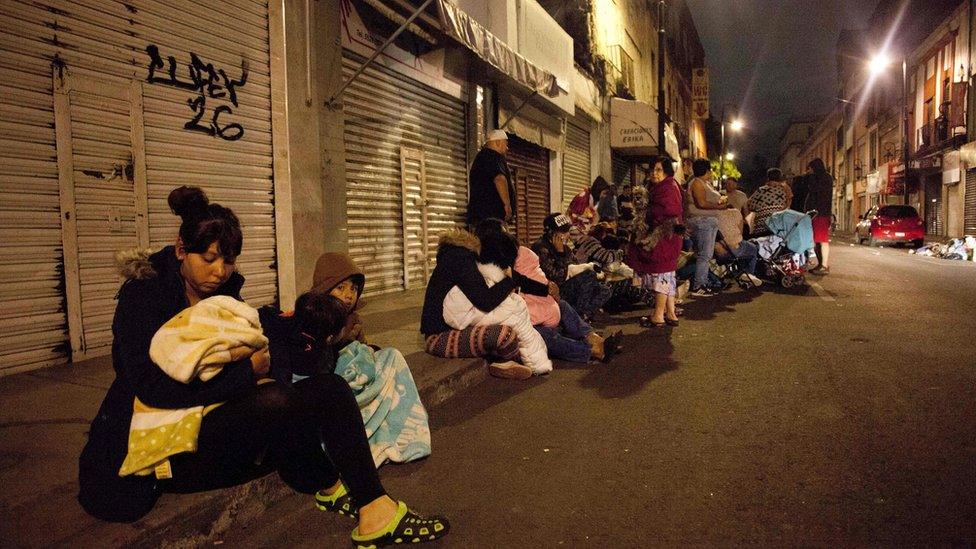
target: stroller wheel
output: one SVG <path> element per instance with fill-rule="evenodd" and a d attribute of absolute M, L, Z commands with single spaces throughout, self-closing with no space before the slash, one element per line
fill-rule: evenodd
<path fill-rule="evenodd" d="M 794 282 L 793 277 L 789 276 L 784 276 L 781 280 L 781 286 L 784 288 L 788 289 L 793 287 L 794 286 Z"/>
<path fill-rule="evenodd" d="M 807 284 L 806 283 L 805 276 L 799 274 L 796 278 L 795 284 L 798 286 L 802 286 Z"/>

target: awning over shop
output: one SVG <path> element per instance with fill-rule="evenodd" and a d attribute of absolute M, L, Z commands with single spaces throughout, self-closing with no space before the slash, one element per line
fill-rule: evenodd
<path fill-rule="evenodd" d="M 530 62 L 489 31 L 483 26 L 448 0 L 437 0 L 438 10 L 443 32 L 469 49 L 479 58 L 528 88 L 547 97 L 556 97 L 561 93 L 565 93 L 558 84 L 556 76 Z"/>
<path fill-rule="evenodd" d="M 559 152 L 563 151 L 565 144 L 565 123 L 563 118 L 553 116 L 538 109 L 529 104 L 523 104 L 525 99 L 519 100 L 518 96 L 504 93 L 500 93 L 498 99 L 498 106 L 499 124 L 505 124 L 505 131 L 511 132 L 526 140 L 551 150 Z"/>
<path fill-rule="evenodd" d="M 658 154 L 657 134 L 658 130 L 658 113 L 653 107 L 640 101 L 612 98 L 610 112 L 611 116 L 610 125 L 611 136 L 610 147 L 621 154 L 646 156 Z"/>

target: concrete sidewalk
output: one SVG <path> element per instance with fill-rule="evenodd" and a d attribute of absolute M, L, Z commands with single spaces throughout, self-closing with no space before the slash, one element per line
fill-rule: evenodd
<path fill-rule="evenodd" d="M 68 365 L 0 378 L 0 486 L 0 547 L 66 545 L 99 546 L 176 544 L 184 546 L 202 544 L 214 539 L 235 521 L 258 515 L 290 491 L 273 474 L 239 487 L 189 495 L 163 495 L 154 510 L 144 519 L 128 525 L 103 523 L 87 516 L 77 503 L 77 459 L 84 444 L 89 424 L 114 377 L 109 356 Z M 368 340 L 375 345 L 396 347 L 405 355 L 427 409 L 432 412 L 453 394 L 483 381 L 488 373 L 480 359 L 443 360 L 423 353 L 423 339 L 419 331 L 423 290 L 372 297 L 363 313 Z"/>

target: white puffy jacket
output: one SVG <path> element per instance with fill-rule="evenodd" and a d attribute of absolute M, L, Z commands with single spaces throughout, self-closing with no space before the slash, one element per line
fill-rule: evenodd
<path fill-rule="evenodd" d="M 446 295 L 443 305 L 443 317 L 446 323 L 454 329 L 461 330 L 474 325 L 482 326 L 499 324 L 511 327 L 518 337 L 520 354 L 523 363 L 531 369 L 536 376 L 552 371 L 552 363 L 548 356 L 547 348 L 540 334 L 533 328 L 526 303 L 520 294 L 512 293 L 498 306 L 490 312 L 486 313 L 476 308 L 456 285 Z M 479 263 L 478 267 L 489 288 L 504 279 L 506 275 L 497 265 Z"/>

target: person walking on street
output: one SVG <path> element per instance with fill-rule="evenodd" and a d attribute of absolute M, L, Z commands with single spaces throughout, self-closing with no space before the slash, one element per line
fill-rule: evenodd
<path fill-rule="evenodd" d="M 505 157 L 508 151 L 508 138 L 505 131 L 496 129 L 489 132 L 486 143 L 476 156 L 472 164 L 469 175 L 469 197 L 467 220 L 470 227 L 474 227 L 481 221 L 488 218 L 497 218 L 509 222 L 514 218 L 515 188 Z"/>
<path fill-rule="evenodd" d="M 813 221 L 813 226 L 815 249 L 819 264 L 810 272 L 814 274 L 826 275 L 830 273 L 829 260 L 829 247 L 830 229 L 832 218 L 833 179 L 827 171 L 823 159 L 816 158 L 807 165 L 810 172 L 806 177 L 807 189 L 807 194 L 804 205 L 804 211 L 816 210 L 817 214 Z"/>

